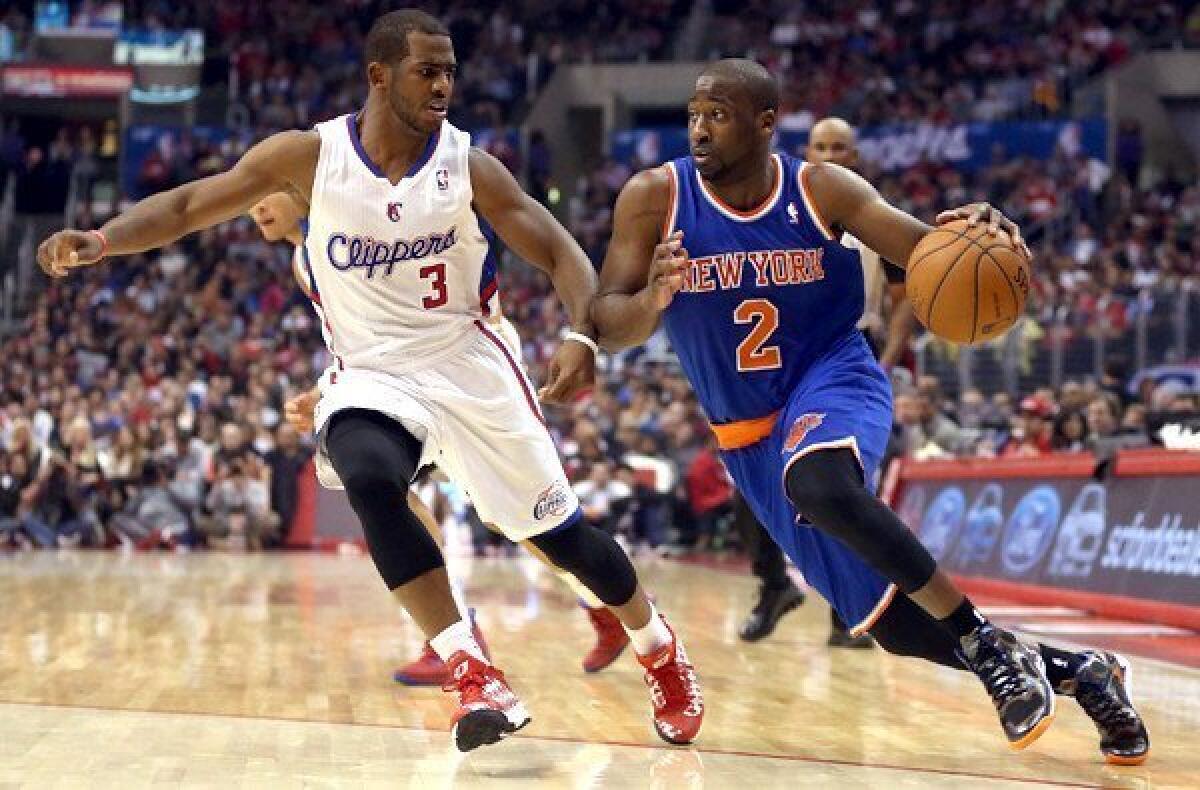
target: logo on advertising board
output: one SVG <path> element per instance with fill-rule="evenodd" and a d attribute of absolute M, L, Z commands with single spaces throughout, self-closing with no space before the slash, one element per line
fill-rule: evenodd
<path fill-rule="evenodd" d="M 989 560 L 998 541 L 1004 524 L 1003 506 L 1003 488 L 998 484 L 992 483 L 985 486 L 976 497 L 968 511 L 963 535 L 955 550 L 953 563 L 956 568 L 965 568 L 973 564 L 982 564 Z"/>
<path fill-rule="evenodd" d="M 1060 527 L 1057 541 L 1047 569 L 1048 575 L 1083 578 L 1090 576 L 1094 563 L 1104 546 L 1106 493 L 1103 484 L 1091 483 L 1083 488 L 1075 500 Z"/>
<path fill-rule="evenodd" d="M 965 504 L 965 496 L 960 488 L 953 486 L 941 490 L 926 511 L 921 523 L 920 539 L 935 559 L 940 561 L 950 550 L 958 534 L 964 520 Z"/>
<path fill-rule="evenodd" d="M 923 515 L 926 498 L 926 489 L 922 486 L 914 486 L 907 489 L 900 505 L 896 512 L 904 523 L 915 533 L 919 533 Z"/>
<path fill-rule="evenodd" d="M 1058 494 L 1052 485 L 1040 485 L 1028 492 L 1016 505 L 1005 528 L 1001 561 L 1005 572 L 1012 575 L 1025 575 L 1035 567 L 1044 555 L 1054 538 L 1061 511 L 1061 502 Z"/>

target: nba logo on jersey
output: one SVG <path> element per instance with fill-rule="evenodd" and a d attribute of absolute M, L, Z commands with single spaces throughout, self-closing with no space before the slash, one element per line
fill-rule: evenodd
<path fill-rule="evenodd" d="M 815 413 L 807 413 L 802 415 L 792 424 L 784 444 L 784 452 L 792 452 L 801 444 L 810 432 L 821 425 L 826 415 Z"/>
<path fill-rule="evenodd" d="M 437 186 L 440 191 L 446 191 L 449 186 L 448 168 L 441 168 L 436 171 L 436 180 Z"/>
<path fill-rule="evenodd" d="M 798 210 L 795 204 L 790 201 L 787 205 L 787 211 L 789 223 L 794 225 L 799 223 L 799 217 Z"/>
<path fill-rule="evenodd" d="M 387 206 L 387 217 L 393 222 L 399 222 L 401 217 L 400 211 L 402 207 L 402 203 L 398 202 L 389 202 Z"/>

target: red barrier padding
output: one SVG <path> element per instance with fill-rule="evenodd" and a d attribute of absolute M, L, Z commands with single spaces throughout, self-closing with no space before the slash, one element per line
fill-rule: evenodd
<path fill-rule="evenodd" d="M 1122 450 L 1117 454 L 1114 472 L 1119 477 L 1149 476 L 1175 476 L 1200 475 L 1200 453 L 1156 448 Z"/>
<path fill-rule="evenodd" d="M 1024 604 L 1060 606 L 1084 610 L 1090 613 L 1116 619 L 1139 621 L 1192 629 L 1200 632 L 1200 607 L 1196 607 L 1108 594 L 1086 592 L 1032 584 L 1010 582 L 974 576 L 955 575 L 951 576 L 967 595 L 985 595 Z"/>
<path fill-rule="evenodd" d="M 313 548 L 316 529 L 316 519 L 317 483 L 314 462 L 310 459 L 301 469 L 298 474 L 297 508 L 284 542 L 286 548 Z"/>
<path fill-rule="evenodd" d="M 941 480 L 995 478 L 1060 477 L 1092 477 L 1098 461 L 1091 453 L 1062 453 L 1047 456 L 1028 458 L 971 458 L 919 461 L 908 459 L 901 462 L 900 475 L 902 479 L 917 480 Z"/>

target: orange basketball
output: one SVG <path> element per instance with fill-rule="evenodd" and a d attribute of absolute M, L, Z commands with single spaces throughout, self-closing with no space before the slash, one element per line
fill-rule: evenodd
<path fill-rule="evenodd" d="M 909 259 L 906 276 L 906 291 L 918 320 L 932 332 L 948 340 L 963 344 L 979 343 L 997 337 L 1011 328 L 1022 313 L 1029 288 L 1030 276 L 1028 263 L 1004 230 L 989 236 L 986 223 L 968 227 L 966 219 L 940 225 L 921 240 Z"/>

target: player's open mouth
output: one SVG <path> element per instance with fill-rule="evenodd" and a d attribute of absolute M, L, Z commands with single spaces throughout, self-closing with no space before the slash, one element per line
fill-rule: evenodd
<path fill-rule="evenodd" d="M 426 106 L 430 112 L 441 117 L 445 117 L 447 113 L 448 104 L 443 102 L 433 102 Z"/>
<path fill-rule="evenodd" d="M 711 149 L 692 149 L 692 157 L 697 161 L 704 161 L 711 157 Z"/>

